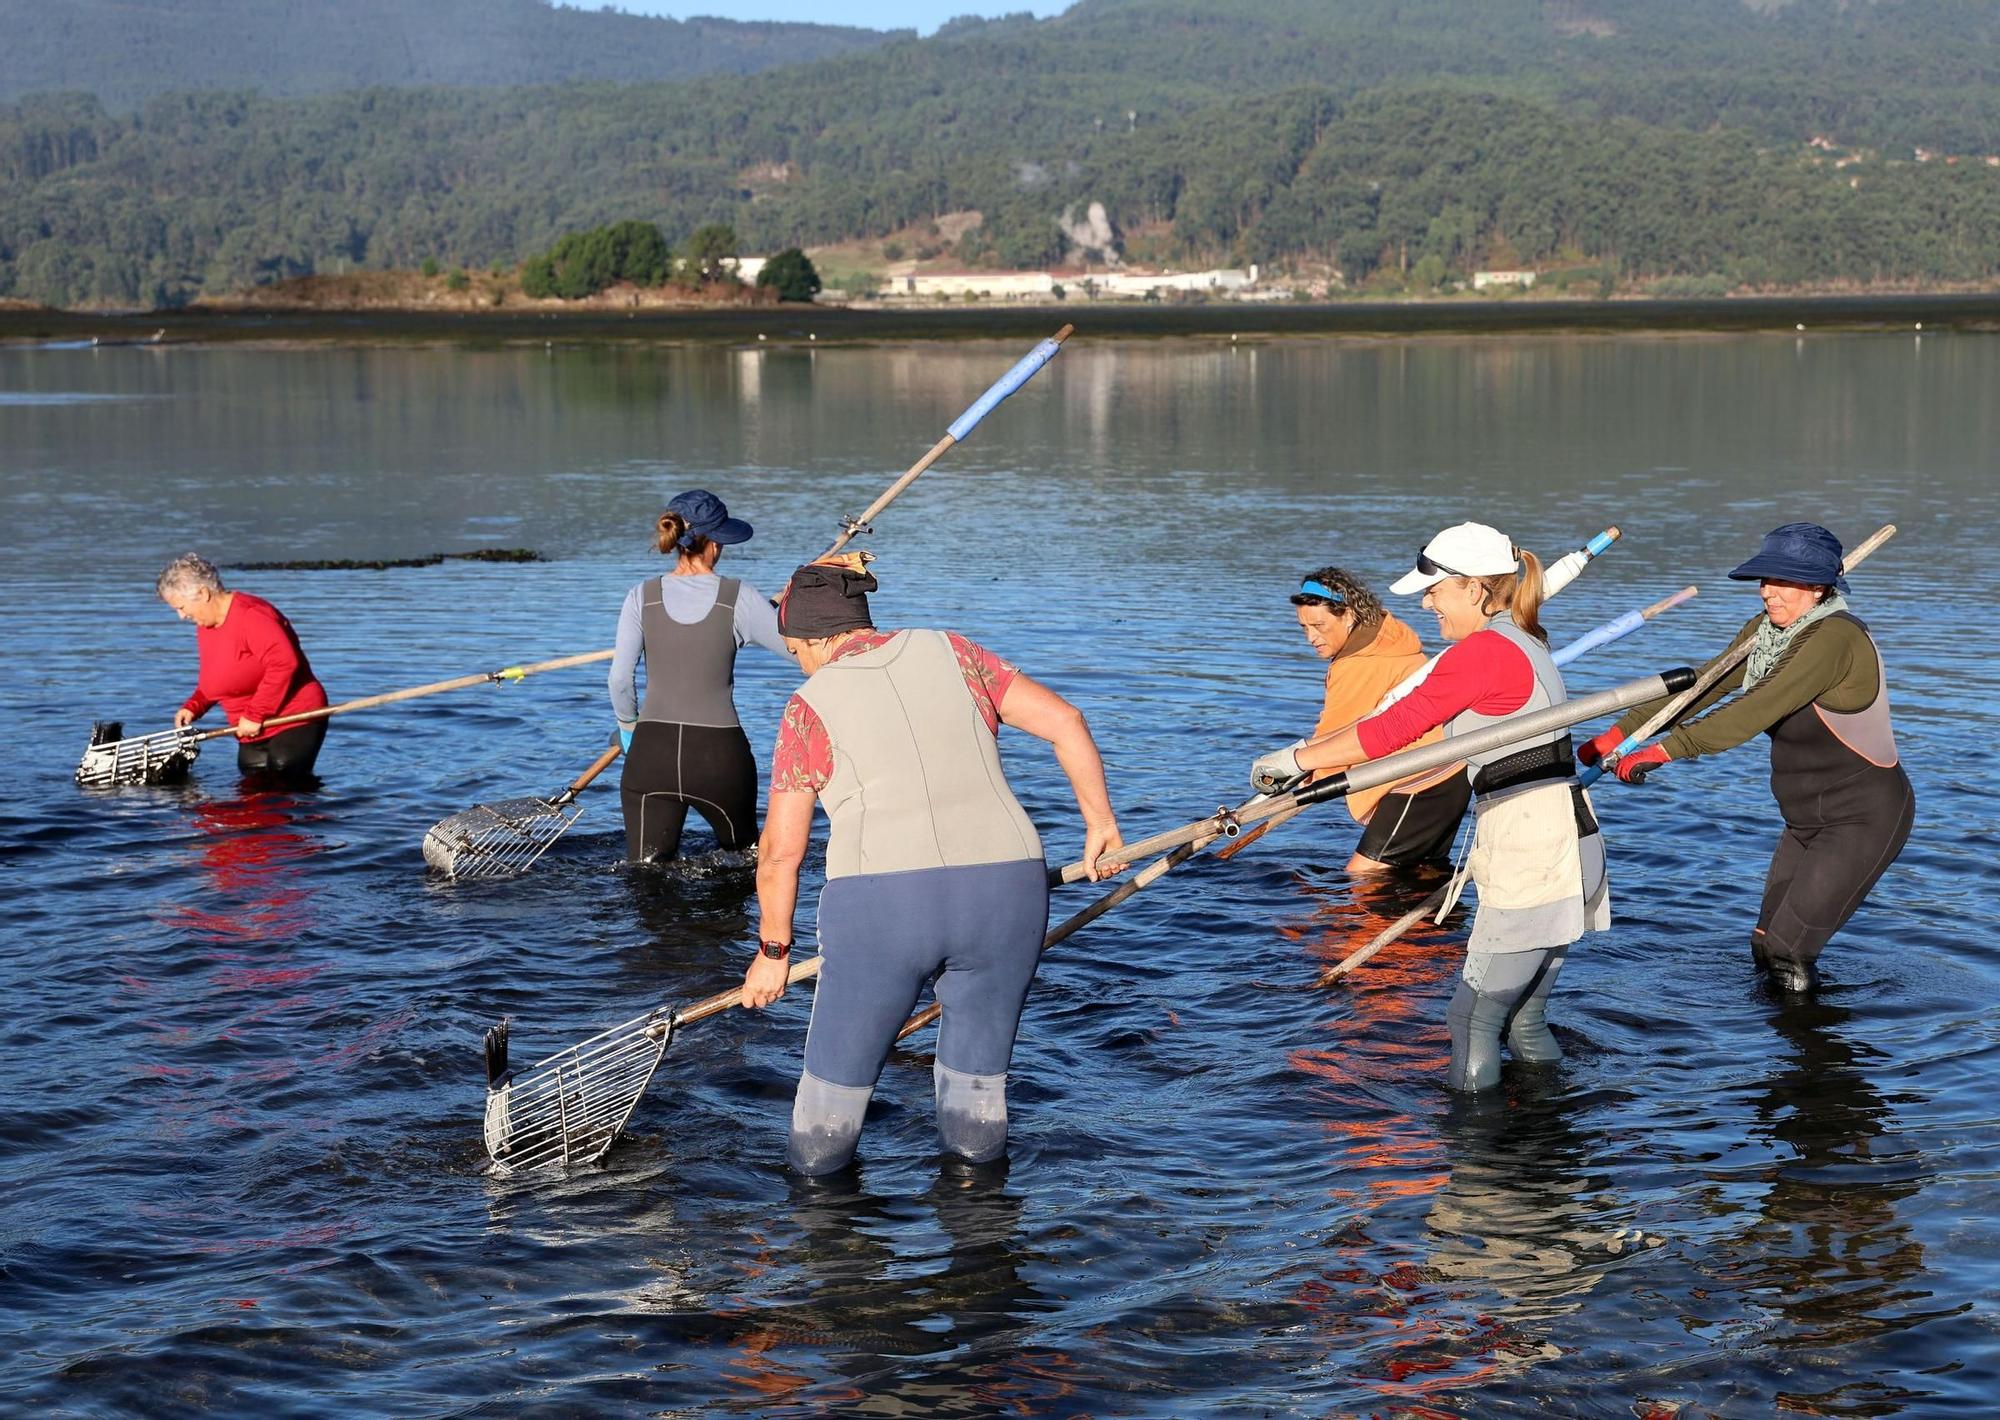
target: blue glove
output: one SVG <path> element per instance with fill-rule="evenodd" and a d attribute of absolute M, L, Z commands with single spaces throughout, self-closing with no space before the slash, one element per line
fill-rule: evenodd
<path fill-rule="evenodd" d="M 629 752 L 632 746 L 634 734 L 633 730 L 620 726 L 617 731 L 619 740 L 622 750 Z"/>

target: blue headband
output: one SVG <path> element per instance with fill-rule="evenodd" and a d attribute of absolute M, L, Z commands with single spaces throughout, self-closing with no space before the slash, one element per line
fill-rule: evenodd
<path fill-rule="evenodd" d="M 1300 589 L 1302 593 L 1323 598 L 1337 605 L 1346 605 L 1346 597 L 1312 578 L 1302 581 Z"/>

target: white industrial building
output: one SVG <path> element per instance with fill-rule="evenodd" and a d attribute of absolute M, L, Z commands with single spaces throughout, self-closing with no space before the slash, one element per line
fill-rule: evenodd
<path fill-rule="evenodd" d="M 1246 269 L 1216 269 L 1201 271 L 1152 273 L 1125 271 L 1071 274 L 1042 271 L 972 271 L 945 273 L 907 273 L 890 277 L 880 292 L 884 297 L 912 299 L 965 299 L 1015 300 L 1054 299 L 1058 286 L 1069 299 L 1109 298 L 1142 299 L 1170 292 L 1229 294 L 1244 291 L 1259 279 L 1257 266 Z"/>

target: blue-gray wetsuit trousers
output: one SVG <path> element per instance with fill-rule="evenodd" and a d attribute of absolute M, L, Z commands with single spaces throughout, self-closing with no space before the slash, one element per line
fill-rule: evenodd
<path fill-rule="evenodd" d="M 1001 1155 L 1007 1137 L 1006 1074 L 1021 1010 L 1038 962 L 1048 914 L 1046 867 L 1040 859 L 837 878 L 828 882 L 820 897 L 818 935 L 823 957 L 787 1150 L 792 1167 L 806 1174 L 823 1174 L 847 1165 L 855 1151 L 869 1098 L 895 1038 L 926 984 L 932 982 L 942 1010 L 934 1072 L 938 1128 L 943 1149 L 975 1163 Z"/>
<path fill-rule="evenodd" d="M 1546 1004 L 1569 950 L 1565 947 L 1504 953 L 1470 952 L 1448 1012 L 1452 1049 L 1449 1084 L 1456 1091 L 1479 1091 L 1499 1083 L 1502 1030 L 1515 1060 L 1549 1062 L 1561 1059 L 1561 1051 L 1546 1022 Z"/>

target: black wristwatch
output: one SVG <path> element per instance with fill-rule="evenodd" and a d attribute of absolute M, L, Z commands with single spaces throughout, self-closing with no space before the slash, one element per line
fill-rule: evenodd
<path fill-rule="evenodd" d="M 792 943 L 765 940 L 760 943 L 760 952 L 763 957 L 781 961 L 788 958 L 792 950 Z"/>

